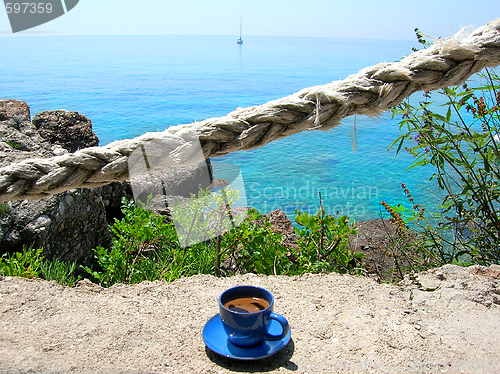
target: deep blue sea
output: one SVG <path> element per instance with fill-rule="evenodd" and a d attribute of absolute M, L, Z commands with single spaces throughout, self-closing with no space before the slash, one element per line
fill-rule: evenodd
<path fill-rule="evenodd" d="M 31 107 L 32 116 L 40 111 L 62 109 L 76 111 L 90 118 L 101 145 L 178 125 L 225 115 L 238 107 L 253 106 L 286 96 L 307 87 L 342 79 L 365 67 L 381 62 L 391 62 L 410 54 L 414 42 L 342 39 L 246 37 L 242 46 L 237 45 L 235 37 L 213 36 L 121 36 L 46 37 L 0 37 L 0 97 L 26 101 Z M 309 131 L 277 141 L 257 150 L 240 152 L 212 160 L 217 171 L 217 163 L 230 163 L 239 166 L 246 191 L 246 204 L 265 212 L 280 208 L 292 217 L 296 208 L 315 213 L 320 205 L 318 192 L 322 192 L 324 206 L 328 213 L 341 213 L 360 220 L 379 218 L 381 200 L 391 203 L 405 202 L 400 184 L 406 182 L 417 202 L 430 204 L 433 199 L 434 184 L 428 181 L 433 170 L 418 168 L 406 171 L 412 159 L 403 152 L 395 158 L 395 152 L 386 150 L 399 134 L 398 121 L 387 112 L 379 118 L 357 117 L 357 152 L 353 151 L 351 144 L 354 118 L 346 118 L 340 126 L 327 132 Z"/>

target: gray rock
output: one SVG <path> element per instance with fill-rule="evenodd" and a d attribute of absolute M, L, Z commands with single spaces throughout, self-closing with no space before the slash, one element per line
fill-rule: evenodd
<path fill-rule="evenodd" d="M 99 141 L 96 135 L 92 130 L 92 124 L 90 120 L 77 112 L 69 112 L 65 110 L 57 110 L 55 111 L 47 111 L 39 113 L 33 118 L 33 123 L 42 137 L 51 143 L 59 145 L 70 152 L 74 152 L 80 149 L 99 145 Z"/>
<path fill-rule="evenodd" d="M 108 221 L 112 221 L 114 217 L 115 218 L 121 218 L 123 215 L 121 211 L 122 200 L 124 197 L 129 200 L 133 198 L 130 182 L 125 181 L 123 182 L 113 182 L 107 185 L 97 188 L 101 195 L 106 212 Z"/>
<path fill-rule="evenodd" d="M 31 121 L 30 109 L 26 102 L 15 100 L 5 99 L 0 101 L 0 121 L 5 121 L 17 116 L 24 118 L 24 120 Z"/>
<path fill-rule="evenodd" d="M 197 195 L 200 190 L 208 188 L 211 184 L 213 180 L 212 169 L 210 160 L 206 160 L 194 165 L 187 166 L 169 169 L 152 175 L 143 175 L 134 178 L 131 183 L 135 199 L 146 203 L 149 196 L 154 197 L 159 195 L 164 196 L 180 196 L 185 198 L 189 198 L 193 195 Z"/>
<path fill-rule="evenodd" d="M 52 222 L 50 218 L 46 215 L 42 215 L 38 217 L 35 220 L 27 226 L 31 231 L 36 232 L 40 232 L 45 230 L 51 223 Z"/>
<path fill-rule="evenodd" d="M 284 240 L 283 244 L 288 248 L 298 249 L 297 241 L 299 237 L 295 232 L 293 224 L 282 210 L 279 209 L 268 213 L 263 217 L 269 217 L 269 222 L 272 224 L 271 229 L 275 232 L 284 235 Z"/>
<path fill-rule="evenodd" d="M 39 137 L 33 137 L 35 134 L 23 131 L 22 126 L 12 126 L 13 119 L 8 121 L 0 122 L 0 137 L 4 145 L 8 145 L 13 151 L 21 151 L 28 152 L 37 151 L 41 149 L 40 141 Z M 4 146 L 1 148 L 5 151 L 9 151 L 9 149 Z"/>
<path fill-rule="evenodd" d="M 89 264 L 93 257 L 92 247 L 101 246 L 108 246 L 110 242 L 110 235 L 107 225 L 105 208 L 100 194 L 97 189 L 75 189 L 36 201 L 17 201 L 7 203 L 10 212 L 0 215 L 0 244 L 2 252 L 11 251 L 20 251 L 23 246 L 31 246 L 44 249 L 43 254 L 45 258 L 55 258 L 69 262 Z"/>
<path fill-rule="evenodd" d="M 107 223 L 123 216 L 121 212 L 122 197 L 133 198 L 131 183 L 126 181 L 121 183 L 116 182 L 94 189 L 75 189 L 35 201 L 24 200 L 11 202 L 0 205 L 0 253 L 19 251 L 25 246 L 43 247 L 45 258 L 56 258 L 64 261 L 90 265 L 94 257 L 92 249 L 98 246 L 109 247 L 111 243 L 111 237 Z M 29 158 L 45 158 L 70 152 L 83 148 L 98 145 L 98 139 L 92 131 L 91 121 L 76 112 L 58 111 L 43 112 L 36 115 L 31 124 L 29 106 L 25 103 L 13 100 L 1 100 L 0 105 L 0 167 Z M 192 193 L 196 194 L 200 188 L 207 188 L 213 178 L 210 160 L 205 164 L 166 172 L 153 177 L 140 177 L 140 191 L 146 196 L 153 193 L 157 193 L 189 197 Z M 162 214 L 169 213 L 162 199 L 157 198 L 158 204 L 150 208 Z M 162 188 L 165 184 L 169 185 L 166 190 Z"/>
<path fill-rule="evenodd" d="M 26 103 L 21 102 L 14 100 L 0 100 L 0 167 L 29 158 L 38 157 L 46 158 L 54 155 L 49 144 L 47 144 L 38 132 L 36 128 L 30 121 L 30 110 Z"/>
<path fill-rule="evenodd" d="M 103 202 L 101 188 L 92 190 L 84 189 L 76 189 L 35 201 L 17 201 L 5 203 L 0 211 L 0 253 L 22 250 L 23 246 L 43 247 L 45 258 L 55 258 L 70 262 L 89 263 L 93 257 L 92 247 L 101 246 L 108 246 L 110 242 L 110 235 L 106 218 L 106 208 Z M 58 111 L 51 115 L 41 115 L 35 116 L 42 125 L 42 131 L 48 138 L 62 140 L 82 136 L 76 141 L 72 141 L 71 146 L 65 148 L 63 144 L 51 144 L 44 139 L 35 125 L 30 122 L 30 110 L 26 103 L 13 100 L 1 100 L 0 105 L 0 166 L 5 166 L 24 159 L 38 157 L 45 158 L 67 153 L 68 149 L 75 150 L 79 146 L 91 146 L 99 143 L 92 131 L 90 121 L 74 112 L 66 112 Z M 68 134 L 64 135 L 65 126 L 67 124 Z M 57 123 L 48 123 L 53 117 Z"/>

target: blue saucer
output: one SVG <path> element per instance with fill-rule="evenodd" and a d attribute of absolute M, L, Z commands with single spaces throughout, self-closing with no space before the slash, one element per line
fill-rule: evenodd
<path fill-rule="evenodd" d="M 290 340 L 291 336 L 291 330 L 283 339 L 276 341 L 264 341 L 260 346 L 249 348 L 244 348 L 236 346 L 230 342 L 224 330 L 219 313 L 210 319 L 205 325 L 202 333 L 203 339 L 207 347 L 219 355 L 238 360 L 256 360 L 268 357 L 278 352 L 286 346 Z M 281 325 L 276 321 L 270 319 L 269 333 L 279 335 L 282 331 Z"/>

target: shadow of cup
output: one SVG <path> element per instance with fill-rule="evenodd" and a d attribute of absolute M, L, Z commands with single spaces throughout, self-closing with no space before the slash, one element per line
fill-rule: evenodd
<path fill-rule="evenodd" d="M 297 371 L 298 367 L 291 359 L 293 355 L 295 347 L 294 345 L 293 338 L 291 338 L 288 344 L 280 351 L 273 356 L 252 361 L 244 361 L 236 360 L 221 356 L 211 350 L 207 346 L 205 349 L 206 354 L 210 361 L 226 369 L 238 372 L 269 372 L 277 369 L 281 367 L 291 371 Z"/>

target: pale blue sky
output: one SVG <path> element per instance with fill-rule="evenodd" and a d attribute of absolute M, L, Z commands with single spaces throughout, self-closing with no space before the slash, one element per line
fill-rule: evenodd
<path fill-rule="evenodd" d="M 1 36 L 42 35 L 100 35 L 133 34 L 216 35 L 238 35 L 240 16 L 243 16 L 243 34 L 255 36 L 290 36 L 414 40 L 413 28 L 418 27 L 424 32 L 435 37 L 444 37 L 452 35 L 464 25 L 480 26 L 500 17 L 500 0 L 490 0 L 467 1 L 461 0 L 340 0 L 175 0 L 81 0 L 74 9 L 58 19 L 16 35 L 12 35 L 6 12 L 0 9 L 0 32 Z"/>

